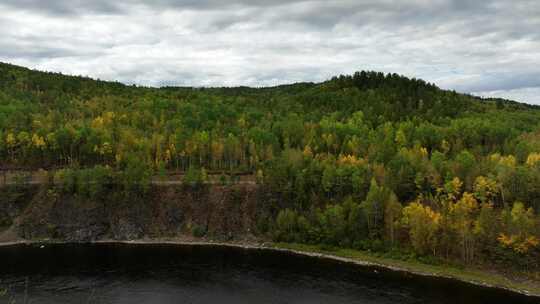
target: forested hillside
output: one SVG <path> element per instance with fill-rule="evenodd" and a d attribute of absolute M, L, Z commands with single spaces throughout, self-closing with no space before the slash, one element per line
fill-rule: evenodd
<path fill-rule="evenodd" d="M 276 194 L 264 207 L 271 216 L 259 218 L 256 233 L 278 241 L 317 244 L 376 251 L 406 253 L 443 260 L 507 265 L 538 274 L 540 259 L 540 221 L 536 214 L 540 209 L 540 108 L 511 101 L 484 99 L 444 90 L 420 80 L 374 72 L 358 72 L 351 76 L 340 76 L 322 83 L 301 83 L 268 88 L 146 88 L 30 70 L 0 63 L 0 167 L 20 170 L 57 169 L 56 174 L 68 184 L 82 184 L 62 189 L 75 193 L 86 192 L 84 183 L 103 185 L 97 191 L 114 188 L 119 178 L 131 185 L 145 184 L 150 176 L 171 171 L 186 172 L 193 184 L 202 185 L 209 174 L 229 175 L 236 173 L 251 173 L 261 187 Z M 130 191 L 145 191 L 143 187 L 132 187 Z"/>

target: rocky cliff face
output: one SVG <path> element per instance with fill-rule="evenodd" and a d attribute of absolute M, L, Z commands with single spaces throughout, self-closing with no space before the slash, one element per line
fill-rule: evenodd
<path fill-rule="evenodd" d="M 14 186 L 4 187 L 0 188 L 0 227 L 6 228 L 11 226 L 14 224 L 14 220 L 18 217 L 29 204 L 29 203 L 33 198 L 40 191 L 40 187 L 36 186 L 32 186 Z"/>
<path fill-rule="evenodd" d="M 264 204 L 271 197 L 256 185 L 205 185 L 197 187 L 155 185 L 145 194 L 133 194 L 110 191 L 94 198 L 73 194 L 65 194 L 52 188 L 31 186 L 15 189 L 7 187 L 2 188 L 2 193 L 11 193 L 0 198 L 0 227 L 8 228 L 24 239 L 43 239 L 47 238 L 78 242 L 106 239 L 129 240 L 147 237 L 157 238 L 162 237 L 171 237 L 194 234 L 226 239 L 249 237 L 255 232 L 258 220 L 268 218 L 270 214 Z"/>

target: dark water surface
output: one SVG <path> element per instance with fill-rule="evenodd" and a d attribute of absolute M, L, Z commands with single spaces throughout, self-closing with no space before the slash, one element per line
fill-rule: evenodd
<path fill-rule="evenodd" d="M 438 303 L 490 303 L 540 303 L 539 298 L 530 298 L 500 290 L 483 288 L 448 280 L 437 280 L 369 267 L 360 267 L 338 262 L 269 251 L 203 246 L 96 244 L 92 245 L 46 245 L 43 249 L 36 245 L 23 245 L 0 248 L 0 303 L 26 303 L 45 303 L 130 303 L 251 303 L 255 304 L 274 303 Z"/>

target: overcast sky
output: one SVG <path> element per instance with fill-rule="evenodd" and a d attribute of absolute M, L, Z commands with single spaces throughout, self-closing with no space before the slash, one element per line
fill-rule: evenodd
<path fill-rule="evenodd" d="M 340 74 L 349 74 L 359 70 L 372 70 L 397 73 L 433 82 L 443 88 L 485 96 L 505 97 L 525 102 L 540 104 L 540 0 L 315 0 L 311 1 L 259 0 L 148 0 L 0 0 L 0 60 L 33 68 L 143 85 L 231 86 L 236 85 L 263 86 L 303 81 L 321 81 Z"/>

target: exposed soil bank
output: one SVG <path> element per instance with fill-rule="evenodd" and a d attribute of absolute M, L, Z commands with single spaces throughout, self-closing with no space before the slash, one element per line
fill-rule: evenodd
<path fill-rule="evenodd" d="M 9 241 L 17 238 L 26 239 L 58 239 L 70 242 L 89 242 L 102 239 L 127 240 L 146 238 L 159 238 L 193 234 L 228 240 L 239 237 L 245 238 L 253 235 L 259 218 L 272 218 L 267 209 L 268 195 L 256 185 L 248 184 L 239 184 L 230 186 L 212 185 L 205 185 L 197 187 L 164 185 L 153 185 L 147 193 L 142 194 L 120 193 L 113 191 L 105 191 L 94 197 L 62 193 L 54 188 L 48 188 L 37 185 L 27 185 L 23 187 L 2 187 L 0 199 L 0 241 Z"/>

